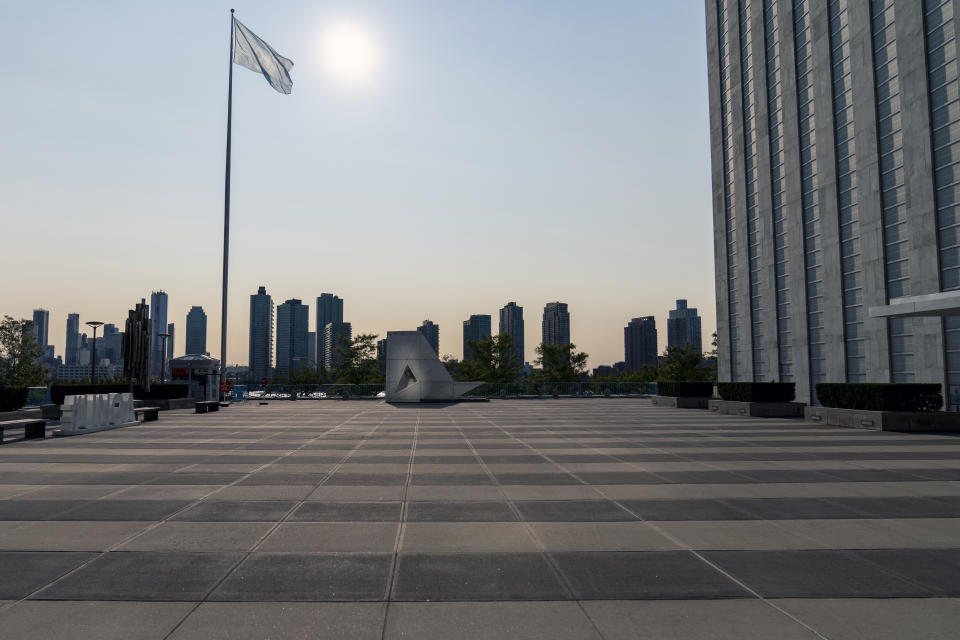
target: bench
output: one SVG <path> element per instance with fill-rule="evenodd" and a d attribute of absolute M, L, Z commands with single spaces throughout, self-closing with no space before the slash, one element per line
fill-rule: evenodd
<path fill-rule="evenodd" d="M 159 407 L 141 407 L 134 409 L 134 413 L 142 422 L 157 421 L 159 416 L 158 415 Z"/>
<path fill-rule="evenodd" d="M 219 401 L 201 401 L 194 404 L 196 413 L 205 413 L 209 412 L 218 411 L 220 407 Z"/>
<path fill-rule="evenodd" d="M 43 439 L 46 435 L 46 419 L 20 419 L 0 422 L 0 445 L 3 441 L 4 431 L 7 428 L 17 428 L 22 427 L 24 430 L 24 439 Z"/>

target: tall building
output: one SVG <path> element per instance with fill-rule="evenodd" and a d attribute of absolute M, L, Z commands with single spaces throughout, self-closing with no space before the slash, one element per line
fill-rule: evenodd
<path fill-rule="evenodd" d="M 491 336 L 491 330 L 492 320 L 490 315 L 478 315 L 474 314 L 469 317 L 469 319 L 463 322 L 463 359 L 466 360 L 472 357 L 472 351 L 468 342 L 478 342 Z"/>
<path fill-rule="evenodd" d="M 33 323 L 32 325 L 33 333 L 38 345 L 46 352 L 49 341 L 49 311 L 44 309 L 35 309 L 33 312 Z"/>
<path fill-rule="evenodd" d="M 325 340 L 325 331 L 327 324 L 333 323 L 338 324 L 343 323 L 343 300 L 334 294 L 328 293 L 322 293 L 316 300 L 316 306 L 315 329 L 317 336 L 316 358 L 318 363 L 325 362 L 327 347 Z"/>
<path fill-rule="evenodd" d="M 957 28 L 953 3 L 945 0 L 750 0 L 706 0 L 717 297 L 718 371 L 720 381 L 794 381 L 799 399 L 814 402 L 817 382 L 919 382 L 960 383 L 960 172 L 960 110 L 955 99 L 958 93 Z"/>
<path fill-rule="evenodd" d="M 80 364 L 79 359 L 80 340 L 79 321 L 79 314 L 73 313 L 67 315 L 66 334 L 64 360 L 65 364 L 69 366 L 76 366 Z"/>
<path fill-rule="evenodd" d="M 260 286 L 257 294 L 250 295 L 249 352 L 248 363 L 249 379 L 256 383 L 270 377 L 273 357 L 273 337 L 274 333 L 273 314 L 273 304 L 271 296 L 266 293 L 265 287 Z"/>
<path fill-rule="evenodd" d="M 176 343 L 176 327 L 172 322 L 167 325 L 167 335 L 170 335 L 167 339 L 167 366 L 170 367 L 170 361 L 173 360 L 173 348 Z"/>
<path fill-rule="evenodd" d="M 428 319 L 425 319 L 417 329 L 417 331 L 424 335 L 427 339 L 428 342 L 435 352 L 439 355 L 439 326 Z"/>
<path fill-rule="evenodd" d="M 668 338 L 667 346 L 678 346 L 691 345 L 697 354 L 703 354 L 702 343 L 701 319 L 696 308 L 688 308 L 686 299 L 677 299 L 676 304 L 676 309 L 670 310 L 667 322 Z"/>
<path fill-rule="evenodd" d="M 324 330 L 325 335 L 324 338 L 325 351 L 324 358 L 324 368 L 329 372 L 333 372 L 336 367 L 342 359 L 342 357 L 337 347 L 341 345 L 341 340 L 348 341 L 352 339 L 352 328 L 351 323 L 331 323 L 327 324 Z"/>
<path fill-rule="evenodd" d="M 309 331 L 307 334 L 307 366 L 311 371 L 315 371 L 317 368 L 317 333 L 313 331 Z"/>
<path fill-rule="evenodd" d="M 186 317 L 185 350 L 185 355 L 197 354 L 204 355 L 207 353 L 206 341 L 207 333 L 207 318 L 206 314 L 201 306 L 192 306 Z"/>
<path fill-rule="evenodd" d="M 524 361 L 524 331 L 523 308 L 519 306 L 514 302 L 510 302 L 499 310 L 499 335 L 509 335 L 513 338 L 514 352 L 519 365 L 523 367 Z"/>
<path fill-rule="evenodd" d="M 567 304 L 560 302 L 551 302 L 546 304 L 543 312 L 542 325 L 542 344 L 555 345 L 565 345 L 571 343 L 570 334 L 570 317 Z"/>
<path fill-rule="evenodd" d="M 277 306 L 276 323 L 276 368 L 279 373 L 286 376 L 308 366 L 307 351 L 308 317 L 309 307 L 305 305 L 298 299 L 290 299 Z"/>
<path fill-rule="evenodd" d="M 644 364 L 656 367 L 658 363 L 657 342 L 657 332 L 654 316 L 646 316 L 632 319 L 624 329 L 624 345 L 626 369 L 629 373 L 639 370 Z"/>
<path fill-rule="evenodd" d="M 163 351 L 163 340 L 159 334 L 166 333 L 167 327 L 167 309 L 168 297 L 166 293 L 161 290 L 160 291 L 152 292 L 150 309 L 151 317 L 151 375 L 160 376 L 164 356 Z"/>
<path fill-rule="evenodd" d="M 122 364 L 122 346 L 123 334 L 115 324 L 106 324 L 102 326 L 103 336 L 97 338 L 97 352 L 98 360 L 108 359 L 111 365 L 117 365 Z"/>

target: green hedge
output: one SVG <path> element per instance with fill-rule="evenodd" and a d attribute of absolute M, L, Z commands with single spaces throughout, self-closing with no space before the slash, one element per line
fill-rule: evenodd
<path fill-rule="evenodd" d="M 14 411 L 20 409 L 26 402 L 29 392 L 27 387 L 19 387 L 5 386 L 0 388 L 0 411 Z"/>
<path fill-rule="evenodd" d="M 116 393 L 126 393 L 131 390 L 128 384 L 71 384 L 61 385 L 51 385 L 51 402 L 62 406 L 64 397 L 68 395 L 78 395 Z M 149 392 L 145 392 L 141 385 L 134 385 L 134 398 L 145 400 L 161 400 L 183 398 L 189 396 L 189 385 L 181 383 L 168 384 L 152 384 Z"/>
<path fill-rule="evenodd" d="M 792 402 L 795 397 L 795 383 L 755 382 L 721 382 L 717 384 L 719 394 L 722 399 L 730 401 L 749 402 Z"/>
<path fill-rule="evenodd" d="M 713 393 L 713 382 L 685 382 L 665 381 L 663 382 L 658 382 L 658 393 L 661 396 L 676 397 L 712 397 Z"/>
<path fill-rule="evenodd" d="M 943 404 L 941 384 L 873 383 L 821 383 L 816 385 L 816 393 L 821 404 L 828 407 L 876 411 L 938 411 Z"/>

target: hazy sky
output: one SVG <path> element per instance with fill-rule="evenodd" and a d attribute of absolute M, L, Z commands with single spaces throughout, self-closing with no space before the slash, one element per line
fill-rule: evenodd
<path fill-rule="evenodd" d="M 234 73 L 229 362 L 247 364 L 249 297 L 262 284 L 278 303 L 295 296 L 313 307 L 320 292 L 338 293 L 356 333 L 411 329 L 428 317 L 439 324 L 441 352 L 461 357 L 462 321 L 472 313 L 490 313 L 496 333 L 498 309 L 511 299 L 525 308 L 527 360 L 533 360 L 544 304 L 555 299 L 569 303 L 573 340 L 595 366 L 623 359 L 623 327 L 633 316 L 656 315 L 661 347 L 666 343 L 666 312 L 680 296 L 702 311 L 705 347 L 715 326 L 704 13 L 702 0 L 366 0 L 307 2 L 280 1 L 235 4 L 238 19 L 293 62 L 293 95 L 276 94 L 261 76 L 239 66 Z M 0 102 L 0 313 L 27 318 L 36 306 L 51 310 L 51 340 L 62 354 L 67 313 L 122 325 L 128 308 L 157 288 L 169 292 L 169 320 L 177 324 L 176 354 L 182 354 L 186 311 L 201 304 L 208 313 L 208 350 L 219 357 L 223 185 L 230 4 L 207 2 L 0 2 L 7 54 L 0 59 L 4 98 Z M 376 72 L 361 83 L 334 75 L 320 56 L 331 29 L 347 23 L 368 32 L 378 51 Z"/>

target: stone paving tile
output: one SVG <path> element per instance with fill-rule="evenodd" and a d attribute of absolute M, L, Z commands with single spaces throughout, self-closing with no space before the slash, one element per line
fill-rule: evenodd
<path fill-rule="evenodd" d="M 100 555 L 92 562 L 40 592 L 34 599 L 47 600 L 115 600 L 138 601 L 197 601 L 213 588 L 240 556 L 236 554 L 220 553 L 153 552 L 117 552 Z"/>
<path fill-rule="evenodd" d="M 0 552 L 0 565 L 3 569 L 0 573 L 0 599 L 18 599 L 23 598 L 52 581 L 57 579 L 86 562 L 96 557 L 95 553 L 53 551 L 43 552 L 17 551 L 19 552 Z"/>
<path fill-rule="evenodd" d="M 151 522 L 66 522 L 47 521 L 43 522 L 0 522 L 0 550 L 35 551 L 104 551 L 151 525 Z"/>
<path fill-rule="evenodd" d="M 204 501 L 176 514 L 172 519 L 179 521 L 210 522 L 249 522 L 260 521 L 273 522 L 279 520 L 297 504 L 291 501 L 233 501 L 229 502 L 219 501 Z"/>
<path fill-rule="evenodd" d="M 312 602 L 334 601 L 338 602 L 377 601 L 384 600 L 388 584 L 391 558 L 386 554 L 326 554 L 256 553 L 247 558 L 211 595 L 210 601 L 297 602 L 307 601 Z"/>
<path fill-rule="evenodd" d="M 683 601 L 591 601 L 582 603 L 584 610 L 606 640 L 662 640 L 668 638 L 700 638 L 716 640 L 823 640 L 822 637 L 765 603 L 755 600 Z M 864 640 L 878 636 L 861 636 Z"/>
<path fill-rule="evenodd" d="M 551 522 L 543 523 L 535 522 L 530 525 L 538 541 L 549 551 L 573 551 L 577 550 L 598 551 L 643 551 L 680 549 L 680 546 L 643 522 Z"/>
<path fill-rule="evenodd" d="M 541 553 L 417 554 L 407 553 L 399 555 L 392 599 L 403 601 L 455 601 L 538 600 L 568 600 L 570 596 Z"/>
<path fill-rule="evenodd" d="M 407 553 L 422 552 L 533 552 L 538 550 L 538 545 L 525 525 L 515 522 L 409 522 L 405 525 L 400 550 Z"/>
<path fill-rule="evenodd" d="M 402 509 L 402 502 L 308 502 L 299 506 L 289 519 L 293 521 L 311 521 L 315 522 L 334 521 L 373 522 L 384 522 L 399 521 Z"/>
<path fill-rule="evenodd" d="M 731 580 L 689 552 L 681 551 L 657 552 L 559 552 L 550 554 L 571 586 L 576 599 L 682 599 L 686 600 L 751 597 L 748 592 Z"/>
<path fill-rule="evenodd" d="M 474 501 L 472 502 L 409 502 L 406 519 L 412 522 L 501 522 L 518 521 L 517 517 L 506 502 L 486 502 Z"/>
<path fill-rule="evenodd" d="M 0 613 L 0 638 L 24 640 L 152 640 L 166 637 L 194 605 L 190 603 L 160 602 L 85 602 L 23 601 L 15 604 L 9 609 Z"/>
<path fill-rule="evenodd" d="M 273 527 L 272 523 L 232 522 L 227 526 L 218 522 L 187 522 L 169 521 L 160 524 L 118 547 L 119 551 L 247 552 Z"/>
<path fill-rule="evenodd" d="M 386 603 L 265 603 L 247 602 L 241 603 L 207 602 L 201 604 L 171 636 L 171 640 L 262 640 L 266 639 L 301 640 L 380 640 Z"/>
<path fill-rule="evenodd" d="M 399 523 L 363 522 L 325 522 L 321 523 L 284 523 L 256 549 L 261 552 L 328 552 L 390 552 L 394 550 L 399 529 Z"/>
<path fill-rule="evenodd" d="M 600 640 L 601 637 L 578 605 L 572 602 L 474 602 L 458 603 L 392 603 L 387 617 L 384 638 L 390 640 L 413 638 L 428 640 L 443 640 L 454 638 L 465 640 L 500 640 L 506 638 L 515 638 L 527 640 Z"/>
<path fill-rule="evenodd" d="M 848 599 L 835 600 L 807 599 L 774 601 L 777 606 L 796 616 L 824 636 L 834 640 L 902 640 L 906 638 L 922 638 L 926 640 L 955 640 L 960 623 L 960 601 L 946 598 L 900 599 Z"/>
<path fill-rule="evenodd" d="M 613 502 L 603 500 L 581 501 L 571 500 L 567 501 L 532 501 L 518 502 L 517 506 L 523 518 L 528 521 L 547 522 L 599 522 L 632 521 L 637 519 L 636 517 Z"/>

